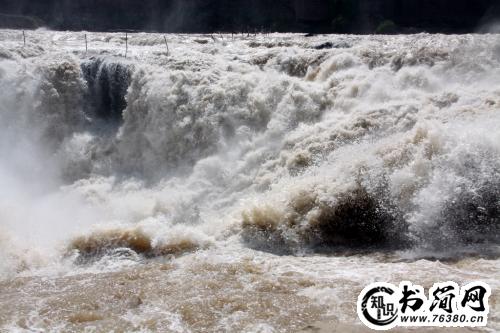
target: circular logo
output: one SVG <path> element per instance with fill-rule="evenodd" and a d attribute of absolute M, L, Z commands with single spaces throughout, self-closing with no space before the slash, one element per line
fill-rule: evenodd
<path fill-rule="evenodd" d="M 359 317 L 364 324 L 373 329 L 380 330 L 387 330 L 396 326 L 396 321 L 398 317 L 398 301 L 396 293 L 396 287 L 387 283 L 375 283 L 365 288 L 358 297 L 358 304 L 357 308 Z"/>

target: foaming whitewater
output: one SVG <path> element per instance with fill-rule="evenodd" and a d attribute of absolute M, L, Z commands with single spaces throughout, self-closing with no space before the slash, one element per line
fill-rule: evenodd
<path fill-rule="evenodd" d="M 87 33 L 89 49 L 85 49 L 84 33 L 30 31 L 24 47 L 19 31 L 1 30 L 0 37 L 0 279 L 1 295 L 0 328 L 7 331 L 72 331 L 95 330 L 191 332 L 220 331 L 268 332 L 305 331 L 326 326 L 345 331 L 358 329 L 354 305 L 359 292 L 368 282 L 409 280 L 427 287 L 438 281 L 454 280 L 460 284 L 480 279 L 498 289 L 500 229 L 500 35 L 326 36 L 307 37 L 279 34 L 248 36 L 167 35 L 168 51 L 162 34 L 129 34 L 127 57 L 123 34 Z M 488 331 L 499 330 L 498 296 L 494 291 Z"/>

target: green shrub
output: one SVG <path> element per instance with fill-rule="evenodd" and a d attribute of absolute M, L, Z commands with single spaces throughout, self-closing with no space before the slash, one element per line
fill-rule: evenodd
<path fill-rule="evenodd" d="M 375 32 L 377 33 L 375 34 L 393 34 L 397 32 L 397 26 L 393 21 L 389 20 L 384 20 L 386 21 L 381 22 L 377 28 Z"/>
<path fill-rule="evenodd" d="M 348 21 L 342 16 L 337 16 L 332 22 L 332 27 L 335 32 L 339 32 L 344 33 L 342 32 L 347 32 L 348 28 Z"/>

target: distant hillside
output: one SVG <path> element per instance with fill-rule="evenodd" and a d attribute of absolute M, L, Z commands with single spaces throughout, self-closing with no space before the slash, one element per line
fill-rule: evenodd
<path fill-rule="evenodd" d="M 173 32 L 253 31 L 334 32 L 369 33 L 377 32 L 384 33 L 398 32 L 407 33 L 424 31 L 435 32 L 473 32 L 486 23 L 490 23 L 500 16 L 500 1 L 494 0 L 272 0 L 120 0 L 49 0 L 41 1 L 19 0 L 0 0 L 0 13 L 5 13 L 1 22 L 2 26 L 16 28 L 36 26 L 38 21 L 36 17 L 46 22 L 50 28 L 66 30 L 115 30 L 126 29 Z"/>
<path fill-rule="evenodd" d="M 24 29 L 36 29 L 44 25 L 42 20 L 38 18 L 34 17 L 19 15 L 9 15 L 0 13 L 0 28 Z"/>

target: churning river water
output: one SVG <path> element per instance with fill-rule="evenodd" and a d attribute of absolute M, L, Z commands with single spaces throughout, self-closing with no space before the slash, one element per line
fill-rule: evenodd
<path fill-rule="evenodd" d="M 462 284 L 478 280 L 489 283 L 493 290 L 488 326 L 479 331 L 500 331 L 500 35 L 312 36 L 286 34 L 252 35 L 181 35 L 55 32 L 27 31 L 25 45 L 20 31 L 0 30 L 0 332 L 276 332 L 363 331 L 356 314 L 356 296 L 369 283 L 409 280 L 429 288 L 435 282 L 452 280 Z"/>

